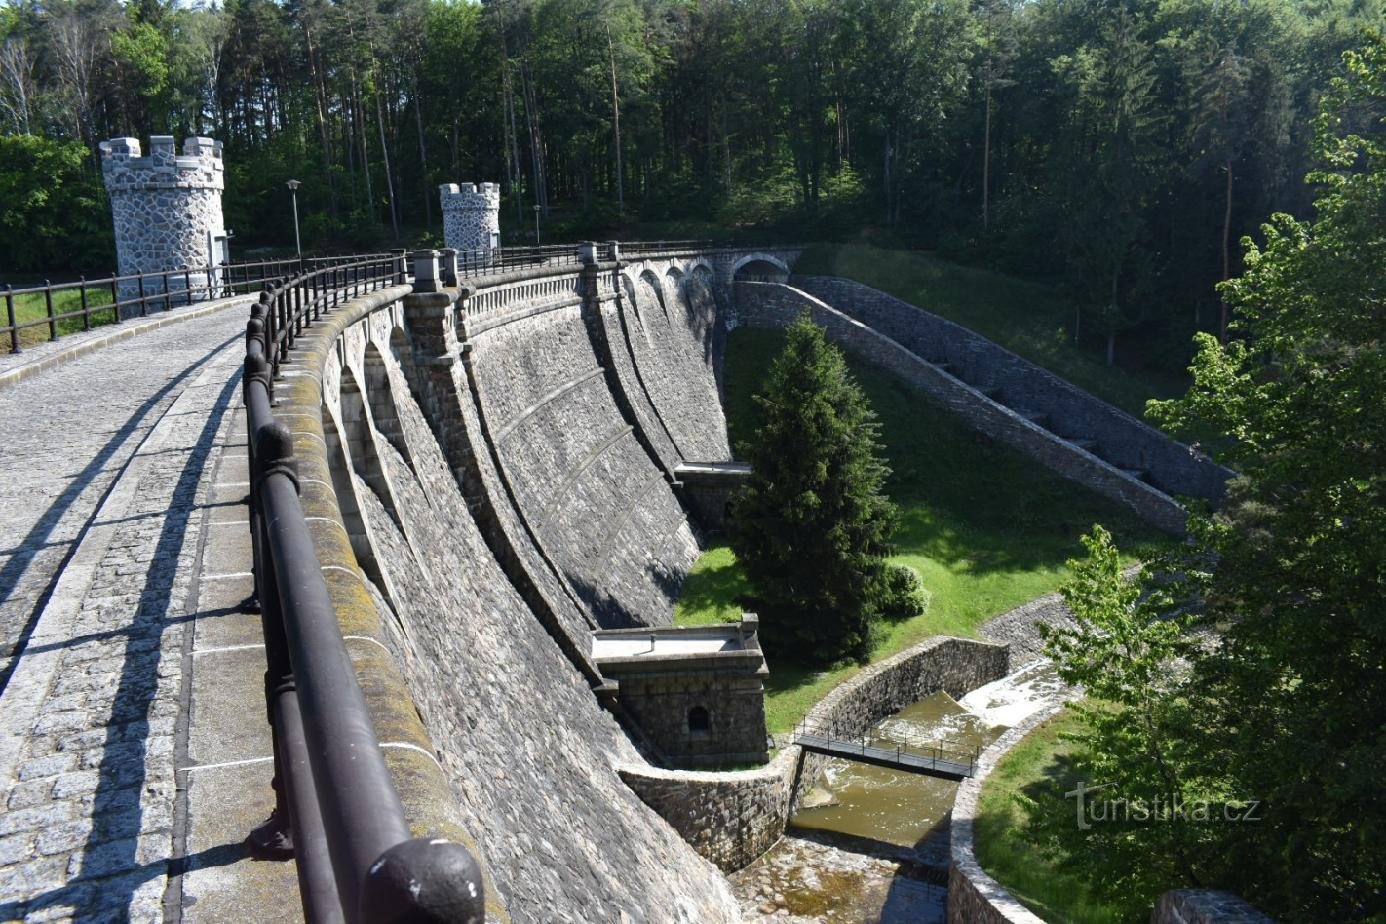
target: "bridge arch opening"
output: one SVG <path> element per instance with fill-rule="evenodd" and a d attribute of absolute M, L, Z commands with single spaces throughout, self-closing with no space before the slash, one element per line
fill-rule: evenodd
<path fill-rule="evenodd" d="M 687 719 L 689 734 L 695 737 L 706 736 L 710 731 L 710 714 L 708 709 L 701 705 L 696 705 L 689 710 Z"/>
<path fill-rule="evenodd" d="M 762 282 L 787 283 L 790 274 L 788 266 L 778 258 L 767 254 L 750 254 L 738 261 L 733 268 L 733 282 Z"/>

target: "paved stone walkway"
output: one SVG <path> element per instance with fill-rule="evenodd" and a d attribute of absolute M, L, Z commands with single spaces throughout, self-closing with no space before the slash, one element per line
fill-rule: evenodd
<path fill-rule="evenodd" d="M 268 742 L 260 677 L 264 666 L 257 621 L 234 610 L 250 587 L 244 500 L 247 488 L 243 412 L 237 411 L 244 311 L 232 309 L 170 326 L 93 352 L 0 392 L 0 626 L 6 656 L 0 705 L 0 920 L 236 920 L 296 905 L 291 863 L 248 864 L 239 842 L 270 808 Z M 263 883 L 273 897 L 247 902 L 245 876 Z M 203 908 L 184 897 L 191 885 Z"/>

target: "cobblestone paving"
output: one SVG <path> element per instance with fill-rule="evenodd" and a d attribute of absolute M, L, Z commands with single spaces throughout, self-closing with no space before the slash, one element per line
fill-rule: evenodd
<path fill-rule="evenodd" d="M 7 655 L 19 643 L 23 655 L 7 662 L 0 710 L 0 920 L 161 920 L 175 855 L 175 747 L 185 669 L 185 644 L 203 522 L 219 500 L 205 473 L 239 382 L 241 311 L 231 310 L 150 333 L 75 360 L 0 393 L 0 537 L 0 625 Z"/>
<path fill-rule="evenodd" d="M 0 689 L 7 681 L 15 645 L 22 641 L 62 565 L 117 475 L 187 382 L 201 370 L 212 346 L 238 336 L 244 325 L 244 312 L 235 309 L 167 327 L 82 357 L 0 392 L 0 555 Z"/>

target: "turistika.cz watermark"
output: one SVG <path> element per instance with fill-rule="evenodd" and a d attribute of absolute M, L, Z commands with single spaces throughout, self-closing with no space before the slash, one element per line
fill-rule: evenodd
<path fill-rule="evenodd" d="M 1263 806 L 1261 800 L 1225 801 L 1190 800 L 1178 794 L 1144 797 L 1129 797 L 1112 794 L 1115 783 L 1106 783 L 1094 786 L 1080 780 L 1075 789 L 1064 794 L 1066 798 L 1075 799 L 1077 824 L 1080 830 L 1089 830 L 1096 824 L 1156 824 L 1173 823 L 1216 824 L 1227 823 L 1254 823 L 1262 820 Z"/>

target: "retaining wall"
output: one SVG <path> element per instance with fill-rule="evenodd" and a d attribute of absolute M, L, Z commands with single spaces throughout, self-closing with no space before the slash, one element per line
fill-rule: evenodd
<path fill-rule="evenodd" d="M 968 329 L 873 288 L 837 277 L 793 276 L 791 284 L 882 333 L 929 362 L 947 363 L 954 377 L 979 389 L 995 389 L 1003 404 L 1049 415 L 1053 431 L 1064 438 L 1094 440 L 1094 454 L 1117 467 L 1147 471 L 1150 482 L 1166 493 L 1220 501 L 1229 471 L 1152 427 Z"/>
<path fill-rule="evenodd" d="M 887 334 L 801 290 L 784 284 L 743 282 L 736 285 L 738 323 L 770 327 L 785 327 L 805 312 L 826 329 L 832 339 L 854 353 L 891 372 L 933 397 L 982 433 L 1026 453 L 1055 472 L 1124 505 L 1139 516 L 1167 532 L 1183 534 L 1186 516 L 1182 506 L 1166 493 L 1043 427 L 923 358 Z M 1189 451 L 1152 430 L 1156 436 L 1181 453 Z M 1108 407 L 1090 396 L 1085 396 L 1088 403 Z"/>

